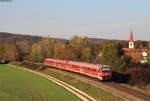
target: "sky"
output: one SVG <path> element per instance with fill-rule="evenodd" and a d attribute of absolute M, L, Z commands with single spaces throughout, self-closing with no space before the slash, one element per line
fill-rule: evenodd
<path fill-rule="evenodd" d="M 75 35 L 81 36 L 85 36 L 93 38 L 117 39 L 122 40 L 128 40 L 130 31 L 132 28 L 134 39 L 137 40 L 146 40 L 150 41 L 150 0 L 12 0 L 12 2 L 0 2 L 0 32 L 8 32 L 20 34 L 28 34 L 44 36 L 49 36 L 68 39 Z"/>

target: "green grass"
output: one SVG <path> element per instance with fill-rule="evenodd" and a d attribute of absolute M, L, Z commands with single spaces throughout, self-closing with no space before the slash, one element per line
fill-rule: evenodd
<path fill-rule="evenodd" d="M 53 70 L 47 69 L 43 71 L 42 72 L 44 73 L 54 77 L 71 85 L 83 91 L 88 94 L 94 98 L 98 101 L 125 101 L 125 100 L 115 95 L 113 95 L 113 94 L 102 89 L 97 87 L 85 82 L 78 80 L 77 79 L 67 75 L 63 75 L 62 73 L 54 72 Z"/>
<path fill-rule="evenodd" d="M 80 101 L 80 99 L 75 96 L 71 93 L 67 91 L 63 88 L 48 80 L 32 73 L 25 71 L 12 67 L 11 67 L 7 65 L 0 65 L 0 101 Z"/>

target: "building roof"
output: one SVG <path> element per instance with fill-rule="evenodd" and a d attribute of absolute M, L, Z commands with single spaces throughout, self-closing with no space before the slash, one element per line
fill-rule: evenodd
<path fill-rule="evenodd" d="M 125 51 L 124 52 L 134 53 L 141 52 L 142 53 L 143 52 L 147 52 L 149 50 L 145 49 L 141 49 L 129 48 L 121 48 Z"/>

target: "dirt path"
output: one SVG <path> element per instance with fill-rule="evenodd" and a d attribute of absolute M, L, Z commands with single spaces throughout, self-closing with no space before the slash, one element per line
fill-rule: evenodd
<path fill-rule="evenodd" d="M 23 70 L 34 73 L 35 74 L 43 77 L 61 86 L 72 93 L 78 97 L 83 101 L 97 101 L 95 99 L 85 93 L 80 90 L 79 90 L 76 88 L 70 85 L 68 85 L 68 84 L 61 81 L 57 79 L 43 73 L 34 71 L 29 69 L 24 68 L 20 68 L 13 65 L 9 65 L 9 66 L 17 68 Z"/>

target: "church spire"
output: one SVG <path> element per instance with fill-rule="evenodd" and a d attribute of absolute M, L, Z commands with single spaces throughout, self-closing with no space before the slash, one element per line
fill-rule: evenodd
<path fill-rule="evenodd" d="M 131 28 L 130 35 L 129 42 L 133 42 L 134 41 L 133 38 L 132 30 Z"/>
<path fill-rule="evenodd" d="M 129 44 L 129 48 L 134 48 L 134 42 L 133 38 L 132 29 L 130 33 Z"/>

